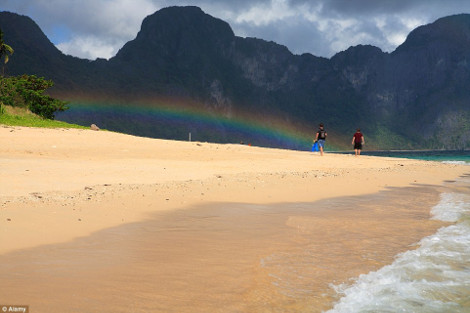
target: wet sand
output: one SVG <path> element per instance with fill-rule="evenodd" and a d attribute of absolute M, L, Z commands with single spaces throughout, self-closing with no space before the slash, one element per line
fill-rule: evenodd
<path fill-rule="evenodd" d="M 426 186 L 386 190 L 374 195 L 334 198 L 313 203 L 288 203 L 272 205 L 223 203 L 159 213 L 145 221 L 127 224 L 103 230 L 68 243 L 43 246 L 0 255 L 1 299 L 14 303 L 28 304 L 32 312 L 285 312 L 318 312 L 331 308 L 336 298 L 331 284 L 347 283 L 349 279 L 391 263 L 396 254 L 413 248 L 413 244 L 423 237 L 432 234 L 442 223 L 431 221 L 423 206 L 429 207 L 438 201 L 439 188 Z"/>
<path fill-rule="evenodd" d="M 231 145 L 163 141 L 101 132 L 0 128 L 0 140 L 8 143 L 0 147 L 0 167 L 3 173 L 0 200 L 0 303 L 29 305 L 31 312 L 304 312 L 319 312 L 332 306 L 336 299 L 331 284 L 339 284 L 390 263 L 396 254 L 409 249 L 420 239 L 435 232 L 442 224 L 429 220 L 429 211 L 438 201 L 442 183 L 467 172 L 464 166 L 387 158 L 359 157 L 327 154 L 323 158 L 312 153 Z"/>

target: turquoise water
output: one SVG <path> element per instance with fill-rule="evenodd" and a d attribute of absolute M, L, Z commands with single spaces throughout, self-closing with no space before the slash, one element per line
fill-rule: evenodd
<path fill-rule="evenodd" d="M 383 156 L 394 157 L 416 159 L 436 161 L 449 162 L 466 163 L 470 163 L 470 150 L 431 150 L 429 151 L 364 151 L 362 155 Z"/>
<path fill-rule="evenodd" d="M 470 176 L 459 177 L 455 182 L 448 183 L 449 191 L 442 193 L 440 202 L 432 208 L 431 213 L 434 219 L 452 223 L 451 225 L 440 229 L 433 235 L 425 238 L 420 241 L 417 249 L 408 251 L 397 256 L 393 263 L 376 271 L 357 277 L 352 283 L 332 286 L 341 298 L 328 313 L 372 313 L 389 312 L 440 313 L 461 313 L 470 312 Z M 383 152 L 376 154 L 370 153 L 366 154 L 440 161 L 445 162 L 470 164 L 469 152 L 461 151 L 454 152 L 430 151 L 425 152 Z"/>

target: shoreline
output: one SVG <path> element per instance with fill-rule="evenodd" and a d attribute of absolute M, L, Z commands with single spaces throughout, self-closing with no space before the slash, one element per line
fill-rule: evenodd
<path fill-rule="evenodd" d="M 219 202 L 266 204 L 296 202 L 312 202 L 332 197 L 372 194 L 390 187 L 404 187 L 416 184 L 439 185 L 444 181 L 453 179 L 468 172 L 466 166 L 417 160 L 380 157 L 327 154 L 323 157 L 309 152 L 254 147 L 239 145 L 171 141 L 130 136 L 116 133 L 69 129 L 42 129 L 19 127 L 0 127 L 0 141 L 5 143 L 0 148 L 0 167 L 2 171 L 2 187 L 0 191 L 0 226 L 3 230 L 0 242 L 0 254 L 15 250 L 45 244 L 64 242 L 103 229 L 126 223 L 144 220 L 154 211 L 164 211 Z"/>
<path fill-rule="evenodd" d="M 430 220 L 430 210 L 437 202 L 445 183 L 470 172 L 464 165 L 396 158 L 331 154 L 319 155 L 308 152 L 236 145 L 170 141 L 137 137 L 115 133 L 84 130 L 0 127 L 0 165 L 2 172 L 2 187 L 0 191 L 0 253 L 3 275 L 12 287 L 2 292 L 10 303 L 28 303 L 33 307 L 50 311 L 71 304 L 79 311 L 89 309 L 113 312 L 129 304 L 125 295 L 115 299 L 114 290 L 138 296 L 149 310 L 192 312 L 199 304 L 202 312 L 225 306 L 227 312 L 252 311 L 270 311 L 269 307 L 301 312 L 306 307 L 328 309 L 334 300 L 330 284 L 344 283 L 352 277 L 375 270 L 391 262 L 397 253 L 410 249 L 410 245 L 435 232 L 443 223 Z M 105 307 L 92 288 L 99 288 L 99 294 L 113 304 Z M 292 298 L 290 286 L 298 286 L 299 290 L 310 290 L 306 297 L 296 289 Z"/>
<path fill-rule="evenodd" d="M 222 308 L 227 312 L 276 311 L 303 312 L 308 308 L 312 313 L 331 309 L 339 298 L 332 285 L 350 284 L 359 276 L 391 264 L 398 254 L 417 248 L 417 243 L 423 238 L 431 235 L 447 223 L 430 219 L 430 208 L 436 204 L 445 186 L 418 186 L 389 188 L 373 194 L 327 198 L 311 203 L 203 203 L 198 206 L 162 211 L 155 211 L 142 220 L 102 229 L 69 241 L 38 246 L 0 254 L 0 274 L 10 288 L 0 288 L 3 297 L 17 303 L 26 303 L 40 311 L 58 312 L 65 307 L 74 307 L 79 311 L 88 310 L 104 312 L 114 312 L 134 307 L 145 311 L 178 312 L 207 312 Z M 99 293 L 99 301 L 92 300 Z"/>

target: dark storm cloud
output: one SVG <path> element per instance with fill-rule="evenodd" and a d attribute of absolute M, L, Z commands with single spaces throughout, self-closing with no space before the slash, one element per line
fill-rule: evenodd
<path fill-rule="evenodd" d="M 387 14 L 394 14 L 407 11 L 408 10 L 419 4 L 419 1 L 399 0 L 387 0 L 383 1 L 371 0 L 356 0 L 352 1 L 342 0 L 330 0 L 328 1 L 322 1 L 323 3 L 324 12 L 335 12 L 348 15 L 353 14 L 353 15 L 374 14 L 380 13 Z"/>
<path fill-rule="evenodd" d="M 277 21 L 270 24 L 259 26 L 255 26 L 248 23 L 239 24 L 236 30 L 242 34 L 250 34 L 246 37 L 253 37 L 275 42 L 282 45 L 286 46 L 292 53 L 299 54 L 305 53 L 313 51 L 317 51 L 317 55 L 325 55 L 330 52 L 328 45 L 323 44 L 325 39 L 322 33 L 316 27 L 312 26 L 312 23 L 305 20 L 292 18 L 292 19 Z"/>

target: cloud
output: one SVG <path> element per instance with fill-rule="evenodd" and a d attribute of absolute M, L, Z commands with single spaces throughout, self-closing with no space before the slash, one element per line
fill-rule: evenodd
<path fill-rule="evenodd" d="M 427 20 L 415 18 L 413 22 L 408 18 L 397 18 L 412 5 L 399 6 L 393 3 L 401 1 L 377 1 L 361 0 L 357 1 L 315 0 L 271 0 L 248 4 L 244 7 L 237 7 L 236 14 L 227 14 L 223 17 L 232 27 L 237 35 L 241 36 L 256 37 L 276 42 L 285 45 L 294 53 L 299 54 L 308 52 L 318 56 L 331 57 L 336 53 L 355 45 L 364 44 L 376 45 L 386 51 L 392 51 L 405 40 L 406 35 L 413 29 Z M 407 0 L 406 3 L 414 2 Z"/>
<path fill-rule="evenodd" d="M 72 15 L 67 23 L 74 29 L 77 30 L 74 36 L 67 41 L 59 43 L 56 46 L 65 53 L 76 55 L 85 58 L 94 59 L 98 57 L 107 58 L 114 56 L 121 47 L 128 41 L 134 39 L 139 30 L 142 20 L 148 15 L 154 12 L 156 9 L 153 4 L 146 0 L 136 0 L 132 1 L 120 0 L 115 0 L 111 1 L 88 1 L 89 5 L 74 9 L 79 11 L 80 13 Z M 79 1 L 84 4 L 87 1 Z M 58 16 L 58 20 L 64 17 Z M 62 20 L 63 23 L 67 22 Z"/>
<path fill-rule="evenodd" d="M 65 54 L 66 54 L 88 59 L 93 60 L 97 58 L 110 58 L 116 54 L 116 44 L 112 42 L 107 42 L 100 38 L 93 36 L 82 36 L 78 37 L 74 37 L 72 40 L 61 43 L 55 46 Z"/>
<path fill-rule="evenodd" d="M 406 38 L 406 34 L 411 30 L 393 20 L 386 18 L 370 19 L 364 19 L 354 15 L 347 16 L 333 12 L 327 12 L 324 3 L 320 1 L 301 1 L 289 2 L 285 0 L 272 0 L 261 5 L 248 8 L 229 20 L 236 34 L 244 36 L 252 36 L 274 41 L 287 46 L 293 52 L 297 54 L 308 52 L 320 56 L 330 57 L 340 51 L 345 50 L 352 45 L 365 44 L 370 44 L 378 46 L 388 51 L 392 50 Z M 394 26 L 400 26 L 393 30 L 389 25 L 392 21 Z M 387 37 L 393 32 L 393 37 Z"/>
<path fill-rule="evenodd" d="M 148 15 L 156 11 L 157 7 L 150 0 L 89 0 L 73 1 L 51 0 L 7 0 L 6 8 L 12 7 L 14 12 L 27 15 L 34 19 L 54 44 L 65 53 L 84 58 L 94 59 L 98 57 L 108 58 L 113 56 L 126 42 L 134 38 L 139 30 L 142 20 Z"/>
<path fill-rule="evenodd" d="M 253 24 L 257 26 L 263 25 L 267 25 L 290 18 L 296 15 L 295 9 L 291 8 L 286 0 L 274 0 L 270 3 L 266 3 L 260 6 L 251 6 L 248 11 L 243 12 L 236 17 L 235 21 L 237 24 L 242 23 L 246 23 Z"/>
<path fill-rule="evenodd" d="M 370 44 L 390 52 L 403 42 L 410 31 L 420 25 L 430 23 L 439 18 L 447 15 L 470 12 L 470 2 L 466 0 L 291 0 L 100 0 L 65 1 L 60 0 L 2 0 L 2 9 L 30 16 L 35 20 L 55 45 L 65 53 L 85 58 L 112 57 L 126 42 L 135 38 L 145 17 L 164 7 L 191 5 L 199 6 L 207 13 L 228 22 L 238 36 L 259 38 L 285 45 L 293 52 L 297 54 L 308 52 L 318 56 L 330 57 L 340 51 L 359 44 Z"/>
<path fill-rule="evenodd" d="M 330 13 L 334 12 L 340 15 L 355 16 L 361 16 L 375 14 L 395 14 L 408 11 L 420 2 L 415 0 L 385 0 L 381 1 L 375 0 L 356 0 L 352 1 L 338 0 L 330 0 L 326 1 L 323 1 L 323 11 L 326 13 Z M 424 0 L 428 2 L 433 0 Z"/>

